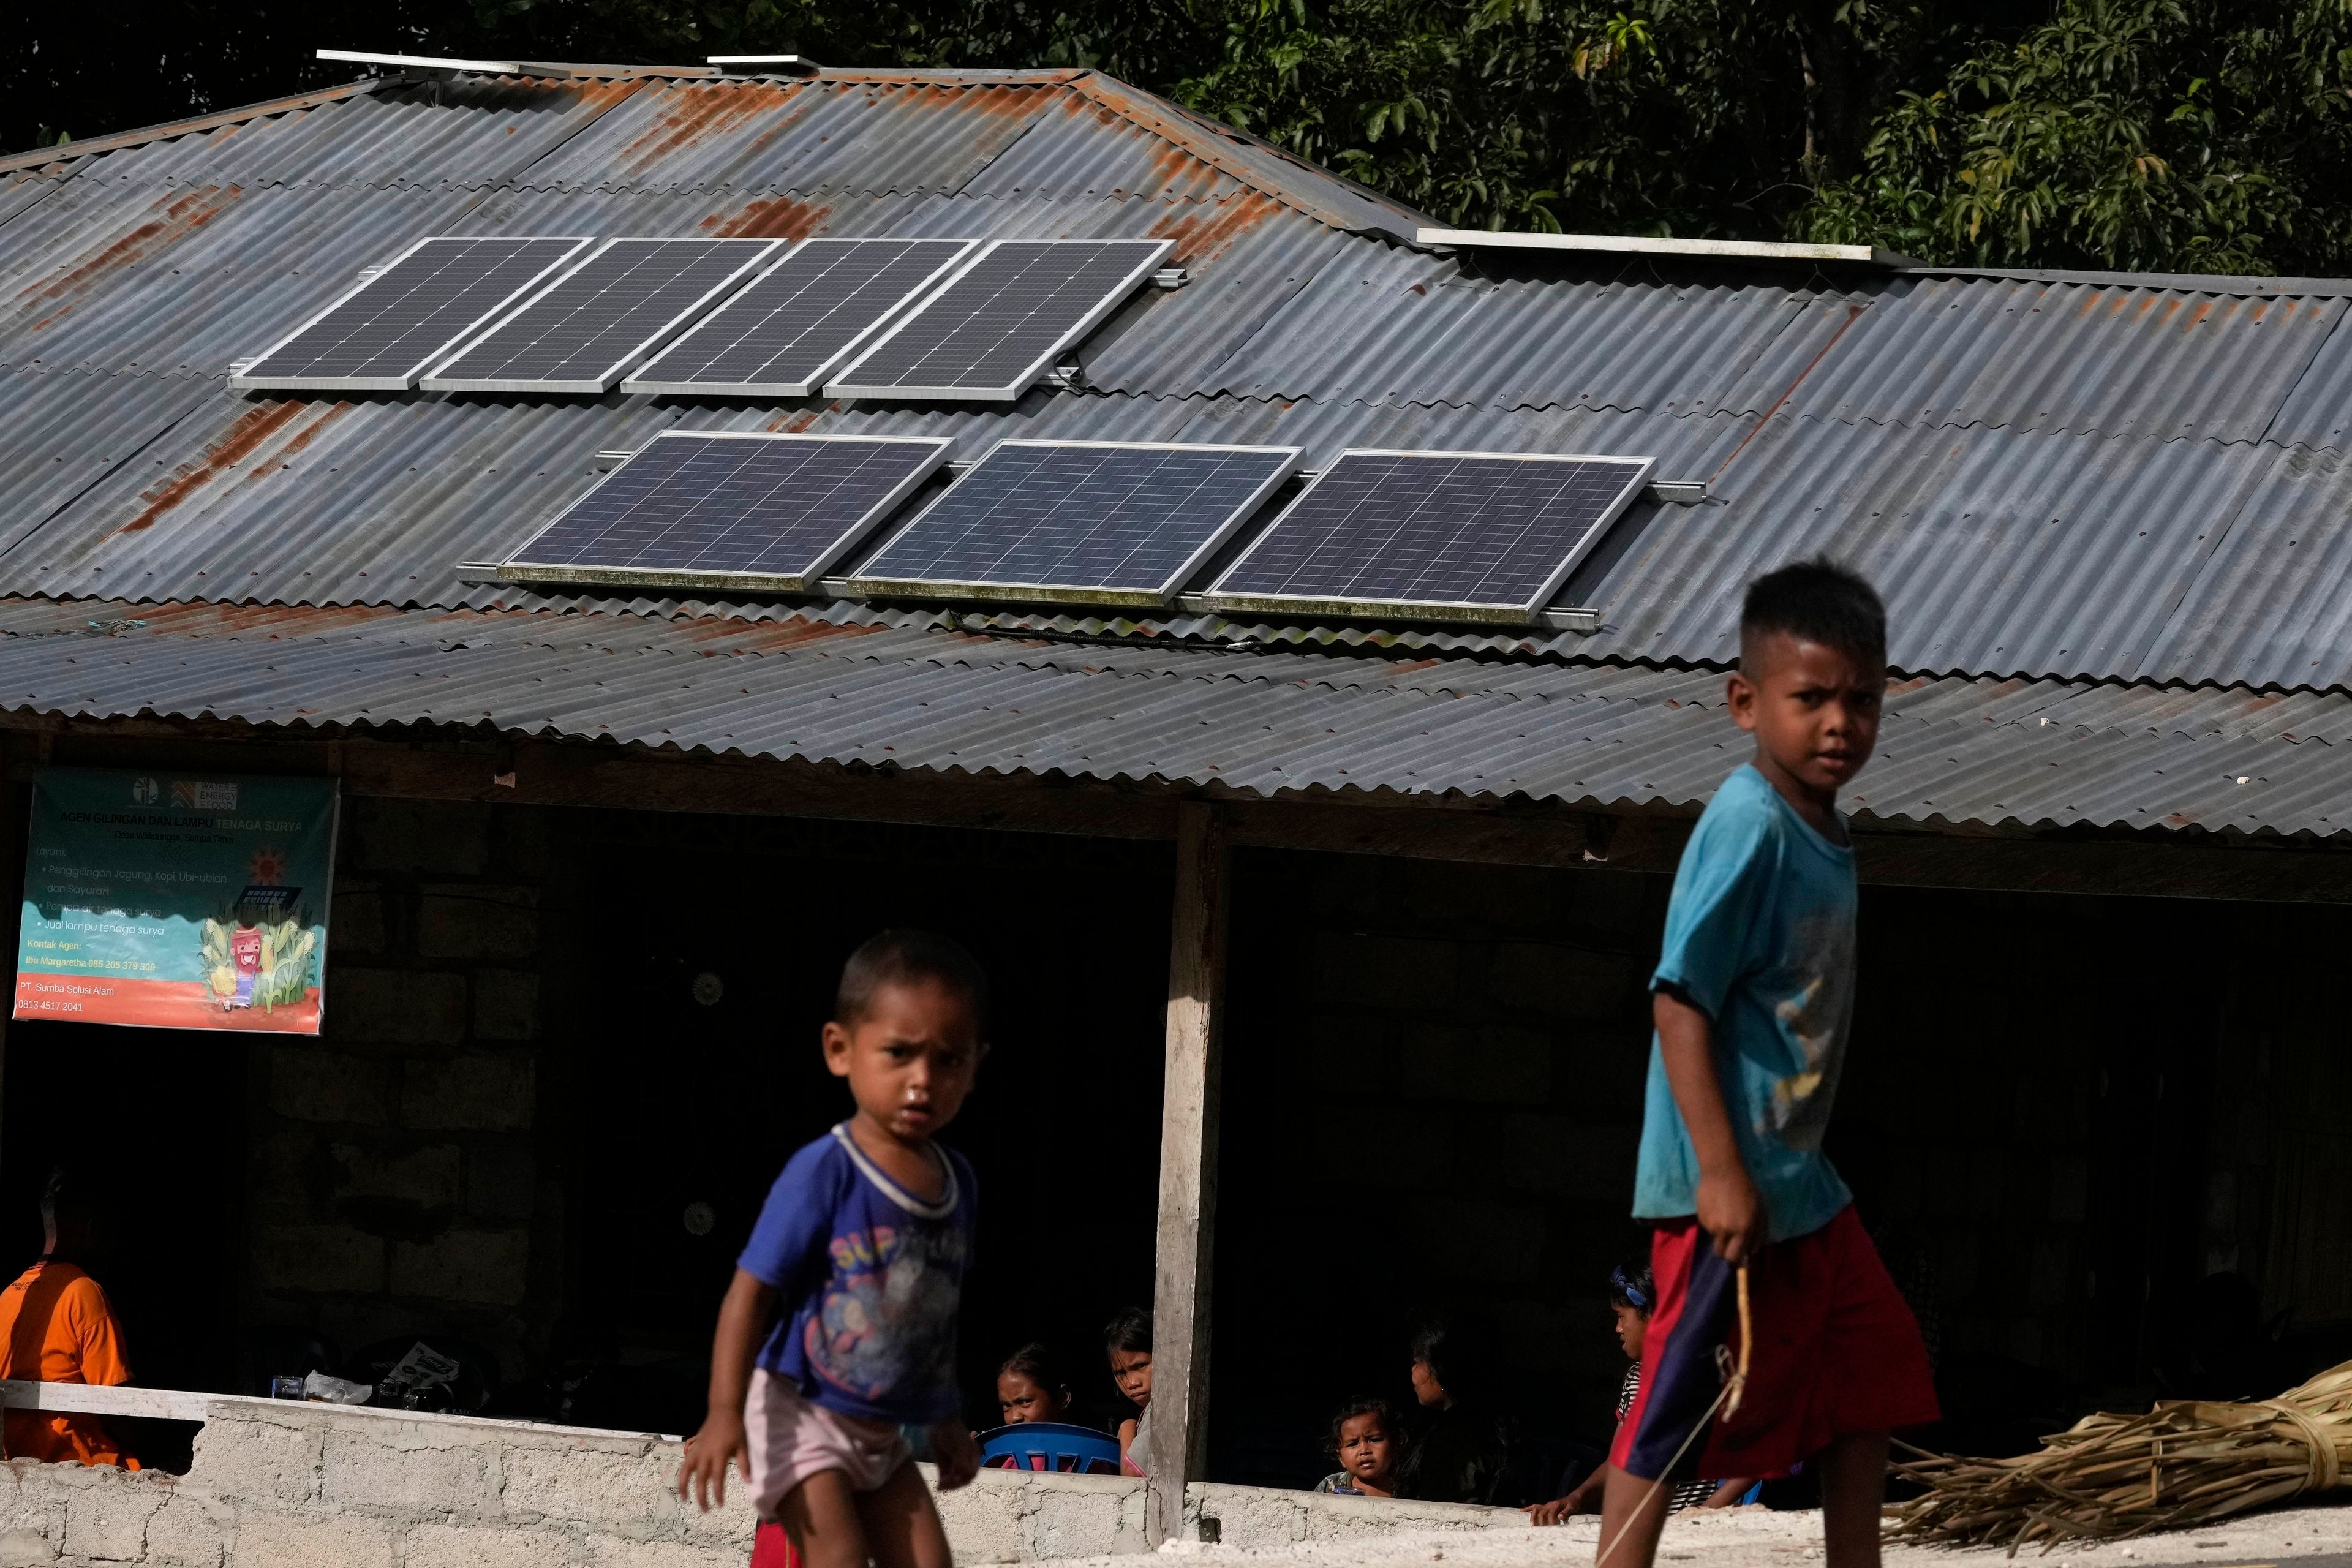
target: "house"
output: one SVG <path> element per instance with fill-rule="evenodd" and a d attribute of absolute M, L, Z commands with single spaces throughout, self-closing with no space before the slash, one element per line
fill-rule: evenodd
<path fill-rule="evenodd" d="M 2352 1318 L 2352 1082 L 2323 977 L 2352 935 L 2352 787 L 2332 751 L 2352 736 L 2351 282 L 1937 269 L 1883 255 L 1570 237 L 1518 246 L 1465 237 L 1258 142 L 1097 73 L 518 67 L 393 69 L 342 88 L 0 163 L 0 708 L 15 846 L 41 767 L 332 776 L 344 802 L 319 1039 L 11 1024 L 0 1198 L 20 1230 L 38 1172 L 84 1146 L 102 1077 L 112 1159 L 159 1194 L 117 1294 L 151 1329 L 142 1382 L 226 1393 L 310 1335 L 339 1351 L 430 1332 L 478 1347 L 513 1411 L 669 1431 L 692 1419 L 711 1305 L 775 1163 L 838 1112 L 804 1052 L 842 954 L 881 923 L 932 924 L 971 941 L 1000 984 L 997 1052 L 961 1134 L 991 1188 L 968 1333 L 976 1408 L 993 1358 L 1039 1331 L 1076 1341 L 1122 1301 L 1157 1304 L 1163 1453 L 1201 1479 L 1297 1485 L 1324 1410 L 1367 1380 L 1401 1377 L 1405 1314 L 1432 1302 L 1480 1306 L 1544 1408 L 1600 1412 L 1618 1371 L 1601 1331 L 1601 1282 L 1620 1252 L 1646 1027 L 1645 977 L 1681 837 L 1741 748 L 1720 707 L 1742 584 L 1763 568 L 1829 552 L 1882 584 L 1895 628 L 1884 740 L 1850 800 L 1866 890 L 1858 1050 L 1833 1148 L 1936 1309 L 1957 1430 L 1991 1441 L 2072 1400 L 2146 1398 L 2177 1366 L 2198 1280 L 2242 1274 L 2304 1355 L 2340 1358 Z M 484 580 L 493 563 L 662 431 L 935 435 L 970 462 L 1006 437 L 1296 445 L 1318 469 L 1348 447 L 1643 455 L 1679 488 L 1628 508 L 1535 623 L 1511 626 L 814 595 L 665 598 Z M 1017 402 L 235 391 L 229 374 L 412 242 L 433 234 L 1169 239 L 1182 287 L 1139 290 Z M 1176 1532 L 1182 1497 L 1160 1491 L 1150 1531 Z"/>

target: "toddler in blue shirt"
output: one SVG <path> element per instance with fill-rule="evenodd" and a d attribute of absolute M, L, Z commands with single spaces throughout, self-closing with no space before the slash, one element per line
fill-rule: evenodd
<path fill-rule="evenodd" d="M 677 1489 L 707 1508 L 722 1500 L 730 1462 L 747 1478 L 761 1520 L 780 1520 L 807 1568 L 952 1568 L 946 1537 L 900 1426 L 928 1426 L 942 1490 L 965 1485 L 978 1469 L 978 1451 L 957 1407 L 956 1321 L 973 1236 L 975 1184 L 967 1162 L 932 1141 L 961 1110 L 982 1053 L 985 981 L 971 956 L 947 938 L 894 930 L 871 938 L 850 957 L 822 1044 L 830 1071 L 848 1080 L 856 1113 L 793 1156 L 772 1187 L 722 1304 L 714 1344 L 709 1416 L 688 1446 Z"/>

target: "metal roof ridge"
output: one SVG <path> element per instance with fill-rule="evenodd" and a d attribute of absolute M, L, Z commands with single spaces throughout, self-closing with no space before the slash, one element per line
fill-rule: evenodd
<path fill-rule="evenodd" d="M 1404 246 L 1413 245 L 1415 234 L 1433 221 L 1425 216 L 1333 171 L 1324 169 L 1276 145 L 1098 70 L 1077 72 L 1069 84 L 1086 97 L 1236 179 L 1246 186 L 1345 233 L 1376 235 Z M 1354 198 L 1393 216 L 1394 223 L 1370 226 L 1320 201 L 1303 187 L 1310 184 L 1336 187 Z M 1229 155 L 1220 142 L 1244 146 L 1295 168 L 1302 177 L 1298 185 L 1267 179 L 1262 171 Z"/>
<path fill-rule="evenodd" d="M 1891 276 L 1947 278 L 2078 284 L 2259 297 L 2352 298 L 2352 278 L 2271 277 L 2091 270 L 1947 267 L 1918 263 L 1892 269 Z"/>
<path fill-rule="evenodd" d="M 372 94 L 391 86 L 408 85 L 415 79 L 406 72 L 360 79 L 360 80 L 307 93 L 257 102 L 233 109 L 0 157 L 0 174 L 145 145 L 155 142 Z"/>

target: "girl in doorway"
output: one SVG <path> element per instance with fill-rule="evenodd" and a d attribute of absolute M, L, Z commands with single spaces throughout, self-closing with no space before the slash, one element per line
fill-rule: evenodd
<path fill-rule="evenodd" d="M 1138 1307 L 1121 1310 L 1105 1328 L 1105 1346 L 1111 1374 L 1121 1394 L 1139 1410 L 1137 1417 L 1120 1422 L 1118 1431 L 1123 1473 L 1144 1476 L 1148 1454 L 1152 1383 L 1152 1321 L 1150 1313 Z"/>

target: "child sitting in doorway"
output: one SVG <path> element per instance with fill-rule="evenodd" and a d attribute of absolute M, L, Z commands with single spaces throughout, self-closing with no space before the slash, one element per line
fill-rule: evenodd
<path fill-rule="evenodd" d="M 1105 1347 L 1111 1374 L 1120 1394 L 1139 1409 L 1138 1417 L 1120 1422 L 1117 1432 L 1124 1473 L 1140 1476 L 1147 1472 L 1152 1376 L 1152 1319 L 1150 1312 L 1139 1308 L 1127 1308 L 1115 1316 L 1105 1329 Z"/>
<path fill-rule="evenodd" d="M 1003 1425 L 1068 1422 L 1073 1397 L 1067 1379 L 1061 1373 L 1058 1360 L 1045 1343 L 1034 1341 L 1016 1351 L 1002 1363 L 995 1382 Z"/>
<path fill-rule="evenodd" d="M 1405 1427 L 1395 1408 L 1384 1398 L 1364 1397 L 1349 1401 L 1332 1419 L 1328 1447 L 1342 1468 L 1326 1478 L 1314 1489 L 1318 1493 L 1352 1496 L 1391 1497 L 1397 1495 Z"/>
<path fill-rule="evenodd" d="M 932 1140 L 961 1110 L 983 1053 L 987 985 L 978 965 L 956 942 L 921 931 L 887 931 L 863 943 L 847 962 L 821 1044 L 829 1070 L 848 1082 L 855 1114 L 793 1155 L 772 1187 L 722 1303 L 714 1340 L 709 1415 L 687 1447 L 677 1490 L 707 1509 L 722 1500 L 729 1469 L 743 1475 L 761 1521 L 781 1520 L 797 1557 L 810 1568 L 952 1568 L 948 1542 L 901 1424 L 927 1425 L 942 1491 L 966 1485 L 979 1470 L 978 1448 L 960 1415 L 955 1379 L 956 1321 L 973 1226 L 975 1181 L 967 1163 Z"/>
<path fill-rule="evenodd" d="M 1656 1294 L 1648 1265 L 1637 1263 L 1616 1268 L 1610 1280 L 1610 1298 L 1619 1345 L 1630 1362 L 1616 1400 L 1616 1416 L 1621 1425 L 1632 1409 L 1642 1387 L 1644 1341 Z M 1554 1525 L 1575 1514 L 1600 1512 L 1606 1475 L 1606 1466 L 1600 1468 L 1566 1496 L 1526 1508 L 1534 1525 Z M 1674 1487 L 1669 1497 L 1668 1512 L 1692 1508 L 1724 1508 L 1737 1502 L 1757 1484 L 1753 1479 L 1735 1479 L 1719 1481 L 1699 1479 Z"/>

